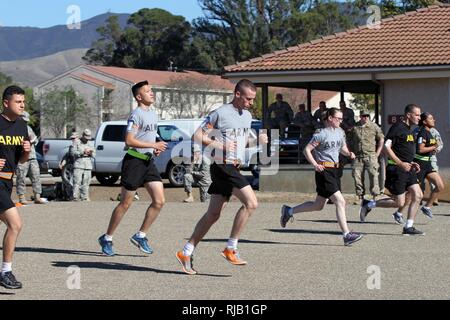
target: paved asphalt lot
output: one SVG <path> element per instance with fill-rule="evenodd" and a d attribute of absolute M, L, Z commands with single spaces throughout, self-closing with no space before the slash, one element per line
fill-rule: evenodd
<path fill-rule="evenodd" d="M 173 253 L 183 246 L 205 208 L 202 203 L 187 204 L 168 202 L 148 235 L 155 252 L 151 257 L 143 255 L 130 243 L 129 238 L 139 227 L 147 204 L 143 201 L 136 202 L 115 234 L 114 245 L 117 257 L 101 256 L 97 239 L 105 230 L 115 202 L 96 201 L 88 203 L 51 203 L 45 206 L 31 205 L 20 209 L 24 220 L 24 229 L 17 245 L 14 266 L 15 273 L 24 286 L 22 290 L 7 290 L 0 286 L 0 300 L 21 299 L 139 299 L 183 300 L 210 299 L 214 300 L 237 299 L 293 300 L 302 299 L 450 299 L 450 205 L 443 205 L 434 208 L 435 220 L 430 220 L 419 214 L 416 226 L 427 233 L 424 237 L 401 236 L 401 227 L 393 223 L 389 210 L 377 209 L 370 213 L 367 224 L 358 223 L 358 206 L 348 205 L 348 215 L 351 229 L 365 233 L 365 237 L 351 247 L 344 247 L 335 219 L 334 206 L 328 204 L 323 212 L 297 215 L 295 221 L 282 230 L 279 224 L 280 203 L 262 203 L 250 221 L 239 246 L 242 256 L 250 262 L 247 266 L 234 266 L 225 261 L 220 253 L 225 244 L 238 203 L 230 203 L 223 216 L 197 248 L 194 257 L 194 266 L 200 273 L 194 277 L 182 273 Z M 67 289 L 77 286 L 77 273 L 70 266 L 79 266 L 80 289 Z M 4 233 L 5 226 L 0 224 L 0 230 Z"/>

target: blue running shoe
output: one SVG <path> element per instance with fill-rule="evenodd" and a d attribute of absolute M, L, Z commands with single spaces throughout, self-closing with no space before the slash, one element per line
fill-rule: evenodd
<path fill-rule="evenodd" d="M 110 256 L 114 256 L 115 254 L 112 248 L 113 244 L 112 241 L 110 241 L 106 240 L 105 235 L 102 235 L 99 239 L 98 237 L 98 241 L 102 249 L 102 251 L 105 255 Z"/>
<path fill-rule="evenodd" d="M 130 237 L 130 241 L 136 246 L 143 252 L 147 254 L 152 254 L 153 252 L 152 248 L 149 246 L 147 238 L 139 238 L 135 233 L 131 239 Z"/>
<path fill-rule="evenodd" d="M 402 225 L 404 224 L 403 216 L 400 213 L 396 212 L 392 215 L 394 219 L 397 224 Z"/>
<path fill-rule="evenodd" d="M 433 215 L 431 209 L 424 206 L 422 206 L 421 209 L 422 213 L 430 219 L 433 219 Z"/>
<path fill-rule="evenodd" d="M 349 232 L 344 238 L 343 236 L 344 244 L 345 246 L 349 246 L 353 243 L 358 241 L 362 239 L 363 235 L 359 233 L 355 232 L 351 231 L 353 232 Z"/>

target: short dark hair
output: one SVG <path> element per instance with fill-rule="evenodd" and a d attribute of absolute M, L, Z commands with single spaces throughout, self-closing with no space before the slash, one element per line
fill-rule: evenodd
<path fill-rule="evenodd" d="M 139 89 L 143 87 L 144 86 L 149 85 L 148 81 L 147 80 L 139 82 L 134 85 L 133 84 L 132 91 L 134 98 L 136 98 L 139 93 Z"/>
<path fill-rule="evenodd" d="M 10 100 L 14 94 L 21 95 L 25 95 L 25 91 L 21 88 L 17 86 L 13 85 L 8 87 L 4 90 L 2 99 L 5 100 Z"/>
<path fill-rule="evenodd" d="M 235 88 L 234 93 L 241 92 L 242 92 L 244 88 L 248 88 L 256 92 L 257 90 L 256 86 L 251 81 L 246 79 L 242 79 L 237 83 Z"/>
<path fill-rule="evenodd" d="M 283 99 L 283 95 L 281 93 L 277 93 L 276 95 L 276 99 L 281 99 L 282 100 Z"/>
<path fill-rule="evenodd" d="M 408 113 L 412 113 L 412 111 L 416 108 L 421 108 L 415 104 L 409 104 L 405 107 L 404 112 L 405 116 Z"/>

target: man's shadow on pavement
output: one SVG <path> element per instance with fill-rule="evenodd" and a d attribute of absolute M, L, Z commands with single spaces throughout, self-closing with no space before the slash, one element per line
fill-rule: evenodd
<path fill-rule="evenodd" d="M 314 246 L 339 246 L 337 245 L 324 244 L 312 243 L 284 242 L 271 241 L 257 240 L 253 240 L 239 239 L 239 243 L 259 244 L 280 245 L 293 245 Z M 228 239 L 203 239 L 202 242 L 218 242 L 227 243 Z M 275 229 L 264 229 L 266 231 L 268 231 L 275 232 L 279 230 Z M 279 231 L 283 232 L 283 229 Z"/>
<path fill-rule="evenodd" d="M 322 234 L 331 235 L 342 236 L 342 232 L 338 231 L 317 230 L 297 229 L 265 229 L 268 231 L 278 233 L 289 233 L 310 234 Z M 397 234 L 389 233 L 380 233 L 366 232 L 362 232 L 363 235 L 372 235 L 393 236 L 402 236 L 401 232 Z M 336 223 L 336 221 L 333 222 Z"/>
<path fill-rule="evenodd" d="M 105 256 L 100 252 L 96 252 L 77 250 L 61 249 L 47 248 L 43 248 L 35 247 L 37 248 L 29 247 L 18 247 L 14 250 L 17 252 L 32 252 L 39 253 L 60 254 L 85 255 L 88 256 Z M 145 255 L 125 255 L 117 254 L 114 256 L 119 257 L 145 257 Z M 1 251 L 2 247 L 0 247 Z"/>
<path fill-rule="evenodd" d="M 72 266 L 76 266 L 82 269 L 100 269 L 109 270 L 128 271 L 151 272 L 159 273 L 163 274 L 167 274 L 186 275 L 184 272 L 180 271 L 165 270 L 146 267 L 132 265 L 120 263 L 108 262 L 83 262 L 79 261 L 75 262 L 55 261 L 51 265 L 55 267 L 67 268 Z M 197 273 L 197 276 L 223 277 L 231 277 L 231 275 L 210 274 L 202 273 Z"/>

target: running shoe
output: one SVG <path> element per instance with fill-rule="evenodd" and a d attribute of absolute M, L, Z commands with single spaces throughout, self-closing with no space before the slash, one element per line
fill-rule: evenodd
<path fill-rule="evenodd" d="M 392 215 L 394 219 L 397 224 L 402 225 L 404 224 L 404 222 L 402 214 L 401 214 L 397 212 L 396 212 Z"/>
<path fill-rule="evenodd" d="M 423 206 L 421 208 L 422 213 L 430 219 L 433 219 L 433 215 L 431 209 L 429 208 L 427 208 Z"/>
<path fill-rule="evenodd" d="M 233 249 L 225 248 L 223 252 L 222 251 L 222 256 L 229 262 L 234 265 L 244 265 L 248 263 L 246 261 L 241 259 L 239 254 L 237 250 L 235 249 Z"/>
<path fill-rule="evenodd" d="M 110 256 L 114 256 L 115 254 L 112 247 L 113 245 L 112 241 L 108 241 L 105 237 L 107 235 L 102 235 L 98 240 L 99 243 L 102 249 L 102 251 L 105 255 Z"/>
<path fill-rule="evenodd" d="M 371 210 L 371 208 L 367 205 L 373 201 L 369 200 L 363 199 L 361 203 L 360 212 L 359 210 L 360 220 L 361 222 L 365 222 L 365 220 L 368 214 Z"/>
<path fill-rule="evenodd" d="M 22 283 L 18 281 L 17 280 L 11 271 L 0 274 L 0 285 L 8 289 L 21 289 L 22 287 Z"/>
<path fill-rule="evenodd" d="M 291 208 L 289 206 L 283 205 L 281 209 L 281 211 L 280 224 L 282 228 L 285 228 L 288 221 L 291 220 L 292 223 L 294 219 L 293 216 L 289 212 Z"/>
<path fill-rule="evenodd" d="M 359 233 L 355 232 L 350 232 L 345 236 L 343 237 L 344 243 L 345 246 L 349 246 L 353 243 L 358 241 L 362 239 L 363 235 Z"/>
<path fill-rule="evenodd" d="M 414 227 L 410 227 L 408 228 L 403 228 L 403 232 L 402 234 L 406 236 L 414 236 L 418 235 L 421 236 L 426 235 L 424 234 L 426 233 L 422 232 Z"/>
<path fill-rule="evenodd" d="M 183 251 L 180 251 L 176 252 L 176 257 L 180 264 L 181 264 L 183 272 L 187 273 L 185 274 L 193 275 L 197 274 L 197 271 L 193 269 L 193 256 L 185 256 L 183 253 Z"/>
<path fill-rule="evenodd" d="M 149 240 L 145 237 L 143 238 L 139 238 L 135 233 L 130 239 L 131 242 L 143 252 L 147 254 L 151 254 L 153 253 L 153 249 L 149 246 L 148 241 Z"/>

